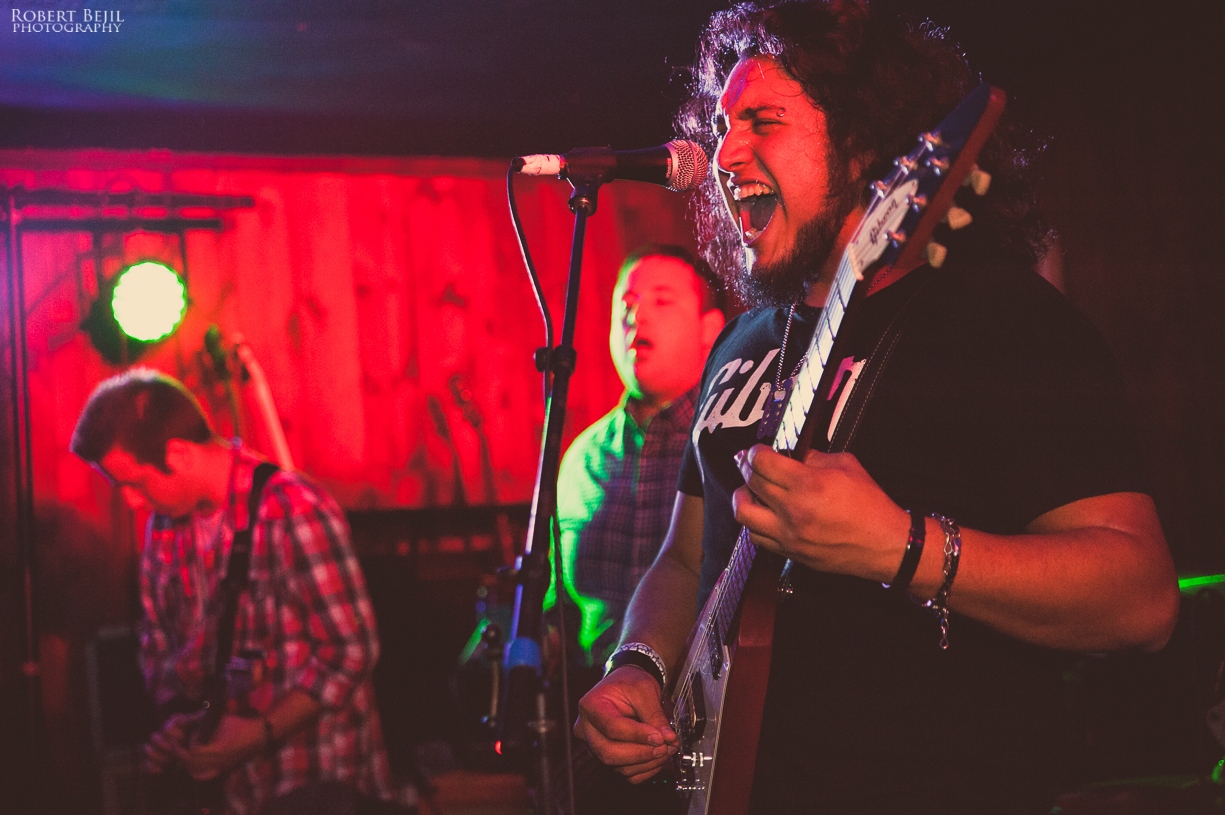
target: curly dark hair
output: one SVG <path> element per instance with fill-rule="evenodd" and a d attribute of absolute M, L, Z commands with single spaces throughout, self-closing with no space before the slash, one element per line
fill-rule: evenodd
<path fill-rule="evenodd" d="M 894 157 L 909 152 L 918 134 L 935 126 L 981 80 L 946 30 L 928 21 L 914 21 L 881 10 L 864 0 L 783 0 L 764 7 L 748 1 L 713 15 L 699 42 L 690 87 L 691 95 L 675 116 L 679 133 L 698 142 L 712 155 L 718 141 L 711 127 L 724 83 L 739 59 L 761 55 L 773 58 L 803 87 L 811 102 L 824 112 L 836 164 L 846 167 L 852 158 L 868 157 L 864 177 L 847 182 L 860 185 L 885 175 Z M 1036 210 L 1029 163 L 1042 146 L 1024 149 L 1017 145 L 1022 132 L 1006 121 L 999 126 L 980 155 L 978 164 L 994 176 L 990 195 L 975 212 L 976 227 L 958 251 L 990 252 L 990 257 L 1033 265 L 1046 247 L 1049 230 Z M 738 232 L 726 215 L 716 172 L 711 174 L 693 200 L 697 237 L 712 267 L 726 280 L 735 280 L 744 270 L 744 255 Z"/>

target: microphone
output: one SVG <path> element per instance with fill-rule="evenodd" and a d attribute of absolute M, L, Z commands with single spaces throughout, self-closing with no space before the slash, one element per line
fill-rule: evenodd
<path fill-rule="evenodd" d="M 706 154 L 696 142 L 677 139 L 657 147 L 625 151 L 615 151 L 607 147 L 579 148 L 562 155 L 531 155 L 514 158 L 511 163 L 512 170 L 529 175 L 553 175 L 573 181 L 579 180 L 603 183 L 618 179 L 643 181 L 662 185 L 670 190 L 680 192 L 696 188 L 707 176 L 709 164 Z"/>

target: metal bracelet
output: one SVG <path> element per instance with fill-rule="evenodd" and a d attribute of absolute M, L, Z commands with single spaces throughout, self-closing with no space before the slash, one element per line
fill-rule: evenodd
<path fill-rule="evenodd" d="M 947 650 L 949 646 L 948 632 L 949 628 L 949 594 L 958 569 L 961 550 L 961 535 L 959 527 L 953 519 L 932 512 L 931 517 L 940 523 L 945 536 L 943 574 L 943 580 L 933 599 L 924 604 L 936 617 L 940 624 L 941 636 L 939 647 L 943 650 Z"/>
<path fill-rule="evenodd" d="M 620 654 L 626 652 L 636 652 L 644 655 L 650 659 L 658 669 L 662 686 L 667 688 L 667 674 L 665 664 L 661 656 L 648 644 L 640 642 L 629 642 L 619 646 L 607 660 L 605 674 L 612 670 L 614 660 Z"/>

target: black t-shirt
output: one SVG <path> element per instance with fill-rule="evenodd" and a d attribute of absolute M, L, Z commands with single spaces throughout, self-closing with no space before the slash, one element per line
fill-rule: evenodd
<path fill-rule="evenodd" d="M 938 650 L 939 631 L 932 614 L 874 582 L 795 567 L 795 594 L 778 608 L 772 668 L 754 790 L 754 812 L 1046 812 L 1051 759 L 1057 759 L 1053 717 L 1058 715 L 1058 654 L 1014 640 L 953 613 L 948 651 Z M 964 527 L 1002 534 L 1022 533 L 1029 522 L 1051 509 L 1088 496 L 1145 489 L 1118 371 L 1102 339 L 1054 288 L 1028 270 L 922 268 L 865 300 L 855 318 L 844 323 L 833 367 L 842 372 L 828 406 L 831 410 L 891 320 L 916 291 L 915 311 L 871 396 L 849 449 L 886 493 L 903 508 L 952 516 Z M 704 500 L 705 522 L 699 608 L 726 563 L 738 533 L 729 497 L 743 483 L 731 457 L 758 442 L 755 430 L 774 375 L 788 308 L 751 311 L 730 322 L 710 353 L 679 488 Z M 797 307 L 783 367 L 789 374 L 806 349 L 820 310 Z M 824 446 L 827 427 L 819 428 L 814 446 Z"/>

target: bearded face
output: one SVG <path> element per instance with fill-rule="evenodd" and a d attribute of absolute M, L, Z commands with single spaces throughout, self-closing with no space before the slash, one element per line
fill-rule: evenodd
<path fill-rule="evenodd" d="M 729 76 L 717 106 L 715 127 L 719 137 L 715 161 L 722 198 L 745 254 L 745 272 L 725 281 L 750 305 L 780 305 L 802 299 L 837 245 L 838 236 L 858 200 L 858 190 L 850 182 L 848 170 L 831 145 L 824 112 L 811 102 L 800 84 L 770 57 L 757 56 L 740 60 Z"/>

